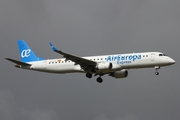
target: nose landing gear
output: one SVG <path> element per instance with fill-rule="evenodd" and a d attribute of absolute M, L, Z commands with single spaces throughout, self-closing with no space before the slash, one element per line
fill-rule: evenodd
<path fill-rule="evenodd" d="M 159 75 L 159 72 L 155 72 L 156 75 Z"/>
<path fill-rule="evenodd" d="M 159 71 L 160 67 L 161 66 L 155 66 L 155 71 L 156 69 L 155 75 L 159 75 L 158 69 Z"/>

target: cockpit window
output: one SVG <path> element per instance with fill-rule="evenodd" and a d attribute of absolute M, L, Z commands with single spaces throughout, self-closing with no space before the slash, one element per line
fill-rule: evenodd
<path fill-rule="evenodd" d="M 159 56 L 168 56 L 165 54 L 159 54 Z"/>

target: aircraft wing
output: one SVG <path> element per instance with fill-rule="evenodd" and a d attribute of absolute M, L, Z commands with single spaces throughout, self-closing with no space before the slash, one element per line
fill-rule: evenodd
<path fill-rule="evenodd" d="M 89 60 L 84 58 L 73 55 L 63 52 L 60 50 L 59 50 L 52 45 L 52 43 L 49 43 L 53 51 L 58 53 L 62 55 L 63 55 L 64 58 L 66 58 L 66 60 L 70 60 L 74 62 L 76 63 L 74 64 L 79 64 L 82 68 L 82 69 L 86 70 L 85 71 L 89 69 L 88 67 L 90 66 L 94 66 L 98 64 L 94 61 Z"/>

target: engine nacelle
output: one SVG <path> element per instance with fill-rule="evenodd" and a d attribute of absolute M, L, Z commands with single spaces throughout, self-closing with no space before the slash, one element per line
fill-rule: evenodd
<path fill-rule="evenodd" d="M 128 75 L 128 71 L 124 69 L 123 70 L 110 73 L 109 76 L 111 76 L 117 78 L 126 78 Z"/>
<path fill-rule="evenodd" d="M 102 71 L 107 70 L 111 70 L 112 68 L 112 63 L 108 62 L 103 62 L 105 63 L 98 63 L 96 67 L 97 70 Z"/>

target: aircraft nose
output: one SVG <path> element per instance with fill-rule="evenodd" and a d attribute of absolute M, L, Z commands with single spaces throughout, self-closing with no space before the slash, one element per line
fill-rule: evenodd
<path fill-rule="evenodd" d="M 175 64 L 175 60 L 174 60 L 171 58 L 169 58 L 169 63 L 171 64 Z"/>

